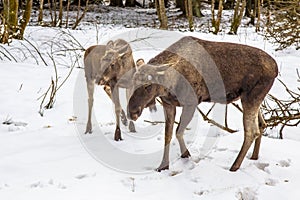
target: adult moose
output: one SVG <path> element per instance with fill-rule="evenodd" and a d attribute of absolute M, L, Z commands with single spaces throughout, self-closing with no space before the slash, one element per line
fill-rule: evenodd
<path fill-rule="evenodd" d="M 110 41 L 105 45 L 96 45 L 89 47 L 86 51 L 84 55 L 84 67 L 87 86 L 88 94 L 88 119 L 86 127 L 86 133 L 91 133 L 92 131 L 91 116 L 93 104 L 93 99 L 94 87 L 95 83 L 99 85 L 104 85 L 104 90 L 109 96 L 112 100 L 115 106 L 116 126 L 114 138 L 116 141 L 121 140 L 120 119 L 120 115 L 124 125 L 127 125 L 127 121 L 126 116 L 124 112 L 121 108 L 118 89 L 120 87 L 125 88 L 129 87 L 129 83 L 123 81 L 123 82 L 116 85 L 121 78 L 126 73 L 134 73 L 136 68 L 132 54 L 132 49 L 127 41 L 119 39 L 115 41 Z M 129 123 L 129 129 L 131 132 L 135 132 L 135 126 L 131 120 Z M 113 96 L 111 92 L 115 90 L 114 94 Z"/>
<path fill-rule="evenodd" d="M 263 51 L 254 47 L 238 44 L 206 41 L 193 37 L 188 36 L 181 39 L 153 58 L 146 64 L 142 64 L 139 69 L 134 75 L 134 91 L 129 101 L 128 108 L 128 117 L 135 120 L 141 115 L 144 107 L 148 104 L 150 100 L 156 97 L 160 97 L 162 101 L 165 114 L 165 138 L 164 153 L 162 161 L 156 171 L 160 171 L 169 168 L 169 145 L 171 140 L 177 105 L 183 107 L 179 125 L 176 130 L 176 137 L 179 143 L 181 152 L 181 157 L 189 157 L 190 154 L 185 145 L 183 137 L 183 132 L 192 118 L 197 105 L 202 102 L 213 102 L 227 104 L 236 100 L 241 99 L 243 110 L 244 140 L 242 147 L 235 161 L 229 171 L 236 171 L 240 166 L 249 148 L 255 139 L 254 150 L 251 159 L 258 159 L 261 138 L 265 123 L 260 112 L 260 107 L 261 103 L 272 86 L 275 79 L 278 73 L 277 65 L 273 58 Z"/>

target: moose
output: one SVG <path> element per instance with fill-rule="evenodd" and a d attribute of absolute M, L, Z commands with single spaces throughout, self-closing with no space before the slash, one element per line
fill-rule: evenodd
<path fill-rule="evenodd" d="M 141 115 L 144 108 L 153 98 L 158 97 L 161 99 L 165 115 L 165 140 L 163 158 L 161 163 L 157 170 L 158 171 L 169 169 L 169 151 L 176 112 L 176 106 L 182 107 L 182 112 L 179 124 L 176 130 L 176 137 L 179 143 L 182 158 L 188 158 L 190 154 L 185 144 L 183 136 L 184 131 L 191 120 L 198 104 L 202 102 L 211 102 L 227 104 L 240 99 L 242 104 L 243 112 L 244 141 L 240 151 L 229 171 L 235 171 L 239 169 L 243 160 L 253 141 L 256 141 L 251 159 L 258 159 L 259 151 L 263 129 L 266 125 L 264 120 L 260 111 L 260 106 L 265 97 L 272 86 L 274 81 L 278 74 L 278 68 L 276 62 L 270 55 L 259 49 L 245 45 L 223 42 L 216 42 L 203 40 L 186 35 L 153 58 L 147 64 L 141 63 L 133 78 L 132 94 L 129 100 L 127 111 L 128 118 L 135 120 Z"/>
<path fill-rule="evenodd" d="M 123 76 L 126 77 L 126 73 L 130 75 L 136 71 L 136 68 L 132 53 L 132 50 L 128 42 L 122 39 L 118 39 L 114 41 L 110 41 L 105 45 L 95 45 L 90 47 L 85 51 L 84 58 L 84 68 L 87 87 L 88 95 L 88 118 L 85 133 L 92 133 L 91 112 L 92 114 L 93 100 L 94 88 L 95 84 L 103 85 L 105 91 L 112 100 L 115 106 L 116 127 L 115 130 L 114 141 L 122 140 L 120 126 L 120 117 L 123 124 L 127 125 L 128 123 L 125 112 L 121 108 L 119 97 L 119 88 L 128 88 L 131 84 L 130 80 L 126 78 L 122 78 Z M 129 128 L 130 132 L 136 132 L 135 127 L 132 121 L 129 121 Z M 156 110 L 155 105 L 155 101 L 152 101 L 150 107 L 150 111 Z M 142 59 L 138 59 L 139 62 L 143 61 Z"/>

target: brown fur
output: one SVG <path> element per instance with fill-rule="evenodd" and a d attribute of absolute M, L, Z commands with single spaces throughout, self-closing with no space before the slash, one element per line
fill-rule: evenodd
<path fill-rule="evenodd" d="M 134 85 L 144 85 L 135 90 L 131 97 L 128 106 L 128 113 L 129 117 L 135 120 L 140 116 L 144 107 L 155 97 L 161 97 L 165 113 L 166 122 L 165 133 L 165 147 L 163 159 L 158 171 L 169 168 L 169 146 L 172 135 L 173 126 L 176 112 L 175 106 L 182 106 L 183 109 L 179 125 L 176 130 L 176 136 L 179 141 L 182 157 L 187 157 L 190 155 L 185 145 L 183 138 L 183 133 L 186 127 L 192 118 L 197 105 L 202 102 L 206 102 L 229 103 L 241 98 L 243 108 L 244 140 L 241 150 L 230 170 L 235 171 L 239 168 L 249 148 L 255 139 L 255 145 L 252 159 L 257 159 L 259 150 L 262 131 L 265 124 L 259 109 L 261 103 L 273 84 L 274 80 L 278 73 L 277 65 L 273 58 L 263 51 L 253 47 L 238 44 L 206 41 L 193 37 L 188 37 L 184 37 L 175 43 L 152 59 L 146 64 L 142 65 L 139 70 L 134 76 Z M 147 82 L 148 77 L 152 80 Z"/>
<path fill-rule="evenodd" d="M 116 120 L 116 127 L 114 139 L 117 140 L 121 140 L 120 121 L 120 114 L 123 124 L 127 125 L 127 121 L 126 116 L 124 112 L 121 108 L 118 95 L 118 87 L 125 87 L 123 88 L 130 87 L 125 84 L 116 86 L 116 84 L 120 78 L 127 72 L 131 70 L 135 73 L 135 64 L 133 58 L 131 49 L 129 45 L 126 41 L 120 39 L 115 41 L 116 42 L 111 41 L 106 45 L 97 45 L 89 47 L 86 51 L 84 55 L 85 75 L 87 84 L 88 94 L 88 110 L 88 119 L 86 127 L 86 133 L 92 133 L 91 114 L 93 103 L 93 98 L 94 88 L 95 82 L 100 85 L 104 85 L 104 90 L 109 96 L 115 104 Z M 130 120 L 130 125 L 129 127 L 131 132 L 135 132 L 134 124 Z M 116 90 L 115 95 L 112 95 L 112 91 L 115 89 Z"/>

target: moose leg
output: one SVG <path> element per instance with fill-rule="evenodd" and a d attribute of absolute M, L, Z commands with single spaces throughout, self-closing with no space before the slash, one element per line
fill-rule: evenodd
<path fill-rule="evenodd" d="M 129 127 L 128 127 L 130 132 L 136 132 L 135 126 L 132 120 L 130 120 L 129 123 Z M 128 103 L 130 96 L 129 91 L 130 90 L 126 89 L 126 95 L 127 101 Z M 124 113 L 124 118 L 126 121 L 127 123 L 127 119 L 124 111 L 122 109 L 122 113 Z M 122 121 L 123 123 L 123 120 Z"/>
<path fill-rule="evenodd" d="M 127 120 L 126 115 L 123 109 L 121 111 L 121 122 L 126 126 L 128 125 L 128 121 Z M 112 99 L 111 88 L 109 85 L 104 85 L 104 89 L 107 95 Z"/>
<path fill-rule="evenodd" d="M 259 150 L 263 129 L 266 125 L 260 112 L 260 105 L 263 100 L 270 89 L 274 81 L 275 80 L 266 78 L 256 84 L 254 88 L 247 94 L 243 94 L 241 97 L 244 112 L 243 115 L 243 120 L 245 135 L 244 142 L 241 150 L 239 154 L 231 168 L 230 171 L 236 171 L 240 166 L 249 148 L 254 140 L 256 140 L 255 143 L 254 150 L 252 155 L 252 159 L 258 159 Z"/>
<path fill-rule="evenodd" d="M 120 119 L 121 107 L 119 97 L 119 88 L 114 86 L 116 85 L 116 83 L 115 81 L 111 81 L 110 84 L 112 99 L 113 102 L 115 106 L 115 111 L 116 123 L 116 127 L 115 131 L 114 140 L 117 141 L 122 140 L 121 136 L 120 123 Z"/>
<path fill-rule="evenodd" d="M 128 125 L 128 121 L 125 113 L 123 109 L 121 111 L 121 121 L 123 124 L 123 125 L 127 126 Z"/>
<path fill-rule="evenodd" d="M 259 109 L 258 118 L 259 126 L 260 134 L 255 141 L 255 144 L 253 152 L 251 159 L 253 160 L 257 160 L 258 158 L 260 146 L 262 135 L 263 132 L 266 127 L 266 124 L 260 110 Z"/>
<path fill-rule="evenodd" d="M 190 154 L 187 148 L 186 147 L 183 137 L 184 132 L 187 126 L 191 120 L 193 116 L 195 111 L 195 107 L 193 106 L 183 106 L 182 114 L 181 115 L 180 122 L 176 130 L 176 137 L 179 143 L 181 152 L 181 157 L 184 158 L 190 157 Z"/>
<path fill-rule="evenodd" d="M 259 106 L 251 105 L 246 104 L 248 103 L 243 102 L 242 98 L 243 110 L 244 110 L 243 115 L 244 135 L 244 141 L 241 149 L 235 161 L 230 169 L 230 171 L 236 171 L 240 166 L 246 154 L 254 140 L 260 137 L 260 133 L 258 125 L 258 116 Z"/>
<path fill-rule="evenodd" d="M 91 119 L 93 103 L 94 86 L 94 82 L 91 80 L 87 80 L 88 99 L 88 120 L 87 122 L 85 134 L 90 133 L 92 133 L 92 126 Z"/>
<path fill-rule="evenodd" d="M 163 103 L 164 112 L 165 116 L 165 137 L 164 152 L 162 161 L 160 165 L 156 170 L 159 172 L 166 169 L 169 169 L 169 154 L 170 142 L 172 138 L 173 128 L 175 120 L 176 108 L 174 105 L 170 105 L 165 103 Z"/>

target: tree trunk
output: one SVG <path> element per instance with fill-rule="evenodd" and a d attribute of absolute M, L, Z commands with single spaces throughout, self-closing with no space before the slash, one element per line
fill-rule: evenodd
<path fill-rule="evenodd" d="M 192 0 L 192 6 L 193 16 L 200 17 L 204 16 L 203 15 L 201 12 L 200 7 L 201 9 L 201 0 Z M 184 13 L 182 14 L 185 15 L 187 14 L 187 12 L 185 4 L 185 0 L 176 0 L 176 7 L 181 9 L 180 10 Z"/>
<path fill-rule="evenodd" d="M 245 16 L 247 17 L 251 17 L 252 7 L 252 0 L 246 0 L 246 5 Z"/>
<path fill-rule="evenodd" d="M 158 19 L 161 23 L 161 15 L 159 6 L 159 2 L 158 1 L 160 0 L 155 0 L 155 6 L 157 13 Z"/>
<path fill-rule="evenodd" d="M 19 3 L 18 5 L 18 0 L 9 0 L 9 18 L 8 23 L 10 27 L 11 31 L 12 29 L 14 33 L 15 32 L 17 28 L 18 22 L 18 9 Z"/>
<path fill-rule="evenodd" d="M 3 0 L 3 16 L 2 20 L 3 25 L 4 25 L 0 35 L 0 43 L 5 43 L 3 44 L 9 43 L 10 39 L 10 37 L 9 30 L 7 24 L 9 16 L 9 4 L 8 0 Z"/>
<path fill-rule="evenodd" d="M 222 16 L 223 6 L 223 0 L 219 0 L 219 4 L 217 17 L 216 24 L 215 34 L 217 34 L 219 32 L 220 28 L 220 24 Z"/>
<path fill-rule="evenodd" d="M 184 2 L 184 0 L 176 0 L 176 7 L 179 8 L 180 8 L 180 9 L 183 13 L 185 16 L 186 12 Z"/>
<path fill-rule="evenodd" d="M 158 5 L 155 6 L 158 8 L 157 12 L 159 17 L 158 17 L 160 20 L 160 29 L 164 29 L 164 30 L 168 29 L 168 21 L 165 8 L 164 0 L 159 0 L 157 1 Z"/>
<path fill-rule="evenodd" d="M 135 7 L 135 4 L 136 0 L 126 0 L 125 5 L 125 7 Z"/>
<path fill-rule="evenodd" d="M 229 34 L 237 34 L 237 32 L 239 25 L 240 25 L 244 10 L 245 10 L 246 4 L 246 0 L 242 0 L 237 0 L 234 11 L 234 15 L 232 21 L 231 28 Z M 241 1 L 242 1 L 242 4 L 240 9 L 240 5 Z"/>
<path fill-rule="evenodd" d="M 257 0 L 254 0 L 254 4 L 253 11 L 251 14 L 251 17 L 250 24 L 255 25 L 255 20 L 257 13 Z"/>
<path fill-rule="evenodd" d="M 186 16 L 188 20 L 189 25 L 189 29 L 190 31 L 194 31 L 193 15 L 193 9 L 192 2 L 193 4 L 192 0 L 184 0 L 185 2 L 185 9 L 187 12 L 186 11 Z"/>
<path fill-rule="evenodd" d="M 86 2 L 84 10 L 82 13 L 80 17 L 79 18 L 80 10 L 81 5 L 80 7 L 80 0 L 78 6 L 78 11 L 76 19 L 76 21 L 73 26 L 72 28 L 73 30 L 76 29 L 76 28 L 80 22 L 84 17 L 86 13 L 88 10 L 89 0 L 86 0 Z"/>
<path fill-rule="evenodd" d="M 3 24 L 6 24 L 8 22 L 9 18 L 9 0 L 3 0 L 3 14 L 4 20 L 7 21 Z"/>
<path fill-rule="evenodd" d="M 20 32 L 18 36 L 18 39 L 23 39 L 25 29 L 30 19 L 32 7 L 33 0 L 27 0 L 26 3 L 25 10 L 23 14 L 20 26 Z"/>
<path fill-rule="evenodd" d="M 52 24 L 53 23 L 53 19 L 52 6 L 51 7 L 52 3 L 51 2 L 53 1 L 49 0 L 48 0 L 49 8 L 49 12 L 51 19 Z M 53 27 L 53 24 L 52 25 Z"/>
<path fill-rule="evenodd" d="M 212 22 L 212 27 L 215 27 L 216 20 L 215 19 L 215 0 L 211 0 L 211 8 Z"/>
<path fill-rule="evenodd" d="M 224 10 L 233 10 L 234 9 L 235 1 L 236 0 L 226 0 L 226 2 L 224 4 Z"/>
<path fill-rule="evenodd" d="M 40 24 L 44 23 L 43 22 L 43 8 L 44 0 L 40 0 L 39 3 L 40 4 L 39 7 L 38 22 Z"/>
<path fill-rule="evenodd" d="M 63 12 L 63 0 L 59 0 L 59 22 L 58 26 L 61 27 L 62 26 Z"/>
<path fill-rule="evenodd" d="M 67 10 L 66 19 L 66 23 L 65 28 L 68 28 L 69 18 L 69 14 L 70 4 L 70 0 L 67 0 Z"/>
<path fill-rule="evenodd" d="M 52 2 L 54 13 L 54 17 L 53 26 L 57 26 L 57 7 L 56 0 L 52 0 Z"/>
<path fill-rule="evenodd" d="M 193 0 L 193 6 L 192 4 L 193 10 L 193 16 L 200 17 L 201 17 L 204 15 L 202 14 L 200 8 L 201 10 L 201 0 Z"/>
<path fill-rule="evenodd" d="M 261 0 L 257 0 L 257 17 L 256 28 L 256 32 L 260 31 L 260 22 L 261 8 Z"/>
<path fill-rule="evenodd" d="M 133 7 L 138 6 L 144 8 L 145 6 L 145 0 L 142 2 L 144 3 L 141 3 L 136 0 L 126 0 L 125 3 L 125 7 Z"/>
<path fill-rule="evenodd" d="M 215 19 L 215 14 L 214 10 L 215 2 L 216 1 L 212 0 L 211 4 L 212 20 L 213 34 L 218 34 L 218 33 L 220 29 L 220 24 L 222 16 L 223 6 L 223 0 L 219 0 L 218 11 L 217 15 L 217 19 Z"/>
<path fill-rule="evenodd" d="M 124 7 L 123 0 L 110 0 L 110 2 L 109 6 L 122 7 Z"/>

